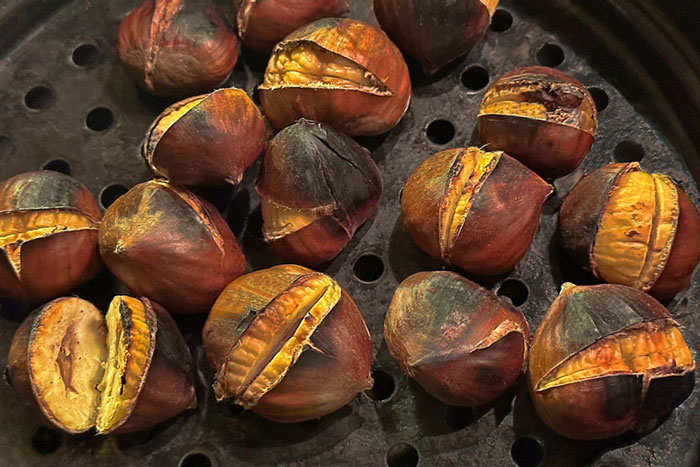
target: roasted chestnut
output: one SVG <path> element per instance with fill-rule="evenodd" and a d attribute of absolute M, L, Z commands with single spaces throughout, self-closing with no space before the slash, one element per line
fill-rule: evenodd
<path fill-rule="evenodd" d="M 162 303 L 169 311 L 183 313 L 206 312 L 229 282 L 243 273 L 246 267 L 245 259 L 232 232 L 214 206 L 187 190 L 160 180 L 155 180 L 136 185 L 108 208 L 99 231 L 99 249 L 105 264 L 134 294 L 145 296 Z"/>
<path fill-rule="evenodd" d="M 700 217 L 690 198 L 668 177 L 662 174 L 643 172 L 637 162 L 609 164 L 583 177 L 564 200 L 559 214 L 558 225 L 559 240 L 565 251 L 581 266 L 603 281 L 625 285 L 646 291 L 658 298 L 669 298 L 688 285 L 692 273 L 700 258 Z"/>
<path fill-rule="evenodd" d="M 396 290 L 384 321 L 384 334 L 389 352 L 406 375 L 412 377 L 431 395 L 447 404 L 461 406 L 475 406 L 488 403 L 503 393 L 524 371 L 530 334 L 528 325 L 521 312 L 503 303 L 491 292 L 453 272 L 438 271 L 416 273 L 404 280 Z"/>
<path fill-rule="evenodd" d="M 120 59 L 130 77 L 140 86 L 150 93 L 160 97 L 172 99 L 182 98 L 207 92 L 222 84 L 229 76 L 238 59 L 238 40 L 218 15 L 211 0 L 146 0 L 122 20 L 118 30 L 117 51 Z"/>
<path fill-rule="evenodd" d="M 47 170 L 19 174 L 0 183 L 0 249 L 5 260 L 0 261 L 0 296 L 31 302 L 43 301 L 68 292 L 81 283 L 93 277 L 102 268 L 97 246 L 97 233 L 101 217 L 101 213 L 91 192 L 78 181 L 61 173 Z"/>
<path fill-rule="evenodd" d="M 359 392 L 372 386 L 371 370 L 372 348 L 369 334 L 361 314 L 348 294 L 330 277 L 296 265 L 281 265 L 247 274 L 233 281 L 216 301 L 203 328 L 203 342 L 206 354 L 216 373 L 213 385 L 217 401 L 228 399 L 269 419 L 280 422 L 296 422 L 316 418 L 332 412 L 349 402 Z"/>
<path fill-rule="evenodd" d="M 80 433 L 95 427 L 98 434 L 131 432 L 149 427 L 196 406 L 192 358 L 184 340 L 176 325 L 166 310 L 145 298 L 118 296 L 113 299 L 105 316 L 89 302 L 75 297 L 59 298 L 39 308 L 29 315 L 16 332 L 9 351 L 7 370 L 14 387 L 43 423 L 54 426 L 68 433 Z"/>
<path fill-rule="evenodd" d="M 264 76 L 264 82 L 258 87 L 264 114 L 275 129 L 280 129 L 303 117 L 328 124 L 349 135 L 374 135 L 386 132 L 397 124 L 408 108 L 411 92 L 411 85 L 408 69 L 400 52 L 380 29 L 357 20 L 334 18 L 328 18 L 316 21 L 295 31 L 275 46 Z"/>
<path fill-rule="evenodd" d="M 470 50 L 486 33 L 499 0 L 464 0 L 456 2 L 449 0 L 374 0 L 374 11 L 381 26 L 389 36 L 404 52 L 418 60 L 427 74 L 431 75 Z"/>
<path fill-rule="evenodd" d="M 576 79 L 552 68 L 535 66 L 517 69 L 506 73 L 489 86 L 481 102 L 479 110 L 475 135 L 479 142 L 491 150 L 502 150 L 520 161 L 543 177 L 556 178 L 569 174 L 577 168 L 593 143 L 597 125 L 597 111 L 592 97 L 586 88 Z"/>
<path fill-rule="evenodd" d="M 425 160 L 409 177 L 402 192 L 400 203 L 405 225 L 409 235 L 422 250 L 450 265 L 478 275 L 496 275 L 512 269 L 526 253 L 538 227 L 542 204 L 552 191 L 551 186 L 522 164 L 502 152 L 486 152 L 475 147 L 441 151 Z"/>
<path fill-rule="evenodd" d="M 339 16 L 349 10 L 346 0 L 234 0 L 238 30 L 239 36 L 245 45 L 261 53 L 269 54 L 275 44 L 295 30 L 320 18 Z"/>
<path fill-rule="evenodd" d="M 207 94 L 186 99 L 167 108 L 159 115 L 149 129 L 142 147 L 142 156 L 155 176 L 167 178 L 172 183 L 194 186 L 200 185 L 239 184 L 244 172 L 260 155 L 265 148 L 266 132 L 264 120 L 258 108 L 243 90 L 231 88 L 217 90 Z"/>
<path fill-rule="evenodd" d="M 662 305 L 650 296 L 636 289 L 618 285 L 576 286 L 567 282 L 545 316 L 533 339 L 529 361 L 529 381 L 532 400 L 539 416 L 554 430 L 566 437 L 582 440 L 602 439 L 631 431 L 644 432 L 654 428 L 667 415 L 691 394 L 694 384 L 695 363 L 676 322 Z"/>
<path fill-rule="evenodd" d="M 256 189 L 261 198 L 264 238 L 281 257 L 288 261 L 312 266 L 328 261 L 337 255 L 351 239 L 358 227 L 374 214 L 382 191 L 381 175 L 369 152 L 350 138 L 326 125 L 303 119 L 279 132 L 270 143 L 265 155 Z"/>

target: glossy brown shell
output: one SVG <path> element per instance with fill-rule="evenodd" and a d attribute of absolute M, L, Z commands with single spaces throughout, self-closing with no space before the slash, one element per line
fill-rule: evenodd
<path fill-rule="evenodd" d="M 0 295 L 28 302 L 39 302 L 67 293 L 75 287 L 96 275 L 102 266 L 97 247 L 97 231 L 102 215 L 92 194 L 83 184 L 64 174 L 48 170 L 19 174 L 0 183 L 0 215 L 13 217 L 15 213 L 39 213 L 53 210 L 81 217 L 85 221 L 86 227 L 74 231 L 70 225 L 56 226 L 56 232 L 31 239 L 26 238 L 17 245 L 21 271 L 19 275 L 10 263 L 7 250 L 0 261 Z"/>
<path fill-rule="evenodd" d="M 379 95 L 368 90 L 359 90 L 307 88 L 296 86 L 259 87 L 261 103 L 265 115 L 275 129 L 281 129 L 302 117 L 327 124 L 349 135 L 374 135 L 386 132 L 397 124 L 408 108 L 411 92 L 411 84 L 407 66 L 399 50 L 380 29 L 356 20 L 336 18 L 320 19 L 297 30 L 285 38 L 275 49 L 297 43 L 309 43 L 351 61 L 372 74 L 390 91 L 390 95 Z"/>
<path fill-rule="evenodd" d="M 150 181 L 135 186 L 111 205 L 106 212 L 99 236 L 100 253 L 107 266 L 135 294 L 147 297 L 162 304 L 171 312 L 186 313 L 206 312 L 226 285 L 245 271 L 245 259 L 232 232 L 215 207 L 186 190 L 161 181 Z"/>

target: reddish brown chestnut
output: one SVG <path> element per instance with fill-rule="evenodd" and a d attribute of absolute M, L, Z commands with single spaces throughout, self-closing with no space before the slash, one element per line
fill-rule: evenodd
<path fill-rule="evenodd" d="M 512 269 L 526 253 L 538 227 L 542 204 L 553 188 L 525 166 L 503 152 L 486 152 L 474 147 L 462 149 L 452 149 L 440 152 L 427 159 L 409 176 L 402 193 L 400 203 L 406 229 L 415 243 L 430 255 L 448 264 L 477 275 L 496 275 Z"/>
<path fill-rule="evenodd" d="M 229 282 L 245 272 L 245 259 L 232 232 L 214 206 L 185 189 L 171 185 L 164 181 L 156 180 L 138 184 L 115 201 L 107 210 L 99 234 L 100 252 L 105 263 L 116 276 L 135 294 L 146 296 L 167 306 L 169 311 L 184 313 L 206 312 Z"/>
<path fill-rule="evenodd" d="M 269 54 L 275 44 L 297 29 L 316 20 L 327 17 L 336 17 L 348 11 L 347 0 L 234 0 L 238 30 L 239 36 L 245 45 L 263 54 Z"/>
<path fill-rule="evenodd" d="M 475 406 L 488 403 L 496 398 L 512 385 L 524 370 L 530 334 L 528 325 L 521 312 L 503 303 L 487 290 L 453 272 L 440 271 L 415 273 L 401 283 L 395 293 L 385 318 L 384 333 L 389 352 L 405 374 L 413 378 L 431 395 L 447 404 L 461 406 Z"/>
<path fill-rule="evenodd" d="M 278 133 L 271 142 L 266 152 L 256 189 L 262 199 L 263 233 L 265 239 L 279 255 L 287 261 L 309 265 L 316 265 L 334 258 L 351 239 L 358 228 L 374 214 L 382 191 L 381 175 L 369 152 L 350 138 L 323 124 L 302 119 Z"/>
<path fill-rule="evenodd" d="M 97 235 L 101 214 L 93 196 L 85 186 L 76 180 L 61 173 L 48 170 L 24 173 L 10 178 L 0 184 L 0 251 L 5 259 L 0 260 L 0 296 L 31 302 L 43 301 L 68 292 L 81 283 L 93 277 L 102 268 L 97 246 Z"/>
<path fill-rule="evenodd" d="M 356 20 L 335 18 L 329 18 L 316 21 L 292 33 L 275 47 L 266 69 L 263 84 L 259 86 L 261 103 L 265 115 L 277 130 L 291 124 L 301 117 L 325 123 L 349 135 L 375 135 L 388 131 L 398 123 L 408 108 L 411 92 L 411 85 L 408 69 L 399 50 L 380 29 Z"/>
<path fill-rule="evenodd" d="M 686 193 L 664 174 L 643 172 L 637 162 L 607 165 L 594 171 L 581 179 L 564 200 L 559 214 L 558 231 L 560 243 L 573 260 L 603 281 L 625 285 L 646 291 L 659 298 L 669 298 L 688 285 L 692 273 L 700 258 L 700 215 Z"/>
<path fill-rule="evenodd" d="M 238 40 L 219 17 L 211 0 L 146 0 L 125 17 L 119 26 L 117 46 L 119 57 L 127 72 L 136 83 L 150 93 L 163 98 L 175 99 L 205 93 L 220 85 L 228 78 L 238 58 Z"/>
<path fill-rule="evenodd" d="M 312 419 L 331 413 L 349 402 L 359 392 L 373 386 L 370 374 L 372 352 L 370 337 L 361 314 L 348 294 L 330 277 L 296 265 L 281 265 L 244 275 L 232 282 L 217 300 L 203 329 L 203 341 L 206 354 L 216 374 L 213 386 L 217 400 L 228 399 L 269 419 L 281 422 L 294 422 Z"/>
<path fill-rule="evenodd" d="M 457 2 L 449 0 L 374 0 L 374 11 L 381 26 L 389 36 L 404 52 L 418 60 L 427 74 L 431 75 L 459 57 L 467 53 L 486 33 L 499 0 L 464 0 Z"/>
<path fill-rule="evenodd" d="M 257 107 L 243 90 L 232 88 L 215 90 L 208 94 L 186 99 L 167 108 L 158 116 L 149 129 L 142 147 L 142 156 L 155 176 L 167 178 L 172 183 L 192 186 L 226 184 L 239 184 L 244 172 L 260 155 L 264 149 L 266 140 L 265 124 L 262 115 Z"/>
<path fill-rule="evenodd" d="M 147 299 L 118 296 L 112 300 L 106 317 L 89 302 L 75 297 L 57 299 L 35 310 L 19 327 L 13 339 L 8 358 L 8 372 L 14 387 L 43 422 L 70 433 L 81 433 L 95 426 L 98 434 L 130 432 L 143 429 L 170 418 L 189 408 L 196 407 L 192 359 L 185 342 L 176 325 L 166 310 Z"/>
<path fill-rule="evenodd" d="M 577 168 L 593 143 L 597 125 L 597 111 L 592 97 L 586 88 L 577 80 L 555 69 L 540 66 L 516 69 L 502 76 L 489 86 L 482 100 L 477 121 L 476 138 L 490 150 L 501 150 L 516 158 L 543 177 L 554 178 L 569 174 Z"/>
<path fill-rule="evenodd" d="M 694 384 L 695 363 L 675 321 L 664 307 L 650 296 L 638 290 L 618 285 L 577 286 L 567 283 L 545 316 L 533 339 L 529 362 L 529 379 L 531 396 L 538 414 L 552 429 L 567 437 L 583 440 L 603 439 L 632 431 L 649 431 L 691 394 Z"/>

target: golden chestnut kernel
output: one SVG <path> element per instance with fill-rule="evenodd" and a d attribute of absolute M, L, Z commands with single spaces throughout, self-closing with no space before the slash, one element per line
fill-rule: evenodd
<path fill-rule="evenodd" d="M 245 258 L 231 230 L 214 206 L 185 189 L 160 180 L 154 180 L 137 185 L 115 201 L 106 211 L 99 233 L 99 247 L 102 258 L 111 271 L 135 294 L 145 296 L 164 304 L 169 311 L 184 313 L 206 312 L 226 285 L 245 271 Z"/>
<path fill-rule="evenodd" d="M 59 298 L 35 310 L 19 327 L 13 339 L 8 356 L 8 373 L 15 388 L 43 423 L 51 425 L 69 433 L 80 433 L 95 427 L 98 434 L 137 431 L 173 417 L 183 411 L 196 405 L 191 355 L 176 325 L 166 310 L 145 298 L 118 296 L 112 300 L 106 316 L 87 301 L 74 297 Z"/>
<path fill-rule="evenodd" d="M 521 312 L 501 302 L 491 292 L 453 272 L 439 271 L 415 273 L 401 283 L 395 293 L 385 318 L 384 333 L 389 352 L 405 374 L 413 378 L 429 393 L 446 404 L 462 406 L 477 406 L 492 401 L 510 387 L 523 372 L 530 334 L 528 325 Z"/>
<path fill-rule="evenodd" d="M 411 85 L 407 67 L 400 52 L 380 29 L 356 20 L 336 18 L 329 18 L 316 21 L 295 31 L 275 46 L 265 72 L 263 84 L 259 86 L 261 103 L 265 115 L 276 129 L 280 129 L 303 117 L 327 124 L 349 135 L 375 135 L 388 131 L 396 125 L 407 110 L 410 101 Z"/>
<path fill-rule="evenodd" d="M 450 265 L 478 275 L 496 275 L 512 269 L 526 253 L 538 227 L 542 205 L 553 189 L 548 184 L 525 166 L 503 152 L 487 152 L 475 147 L 442 151 L 430 157 L 411 173 L 404 187 L 400 202 L 405 225 L 409 235 L 422 250 Z"/>
<path fill-rule="evenodd" d="M 4 257 L 0 262 L 0 296 L 31 302 L 43 301 L 68 292 L 78 285 L 95 276 L 102 266 L 97 247 L 97 233 L 102 215 L 89 189 L 78 181 L 61 173 L 47 170 L 19 174 L 0 183 L 0 251 Z"/>
<path fill-rule="evenodd" d="M 263 152 L 266 140 L 265 122 L 258 108 L 243 90 L 231 88 L 217 90 L 205 95 L 188 98 L 167 108 L 158 116 L 149 129 L 142 147 L 142 156 L 155 176 L 167 178 L 172 183 L 192 186 L 240 183 L 244 172 Z"/>
<path fill-rule="evenodd" d="M 328 126 L 303 119 L 277 133 L 271 142 L 265 154 L 256 189 L 261 198 L 264 238 L 281 257 L 288 261 L 313 266 L 329 260 L 336 256 L 352 238 L 356 230 L 374 214 L 382 191 L 381 174 L 369 152 L 350 138 Z"/>
<path fill-rule="evenodd" d="M 160 97 L 172 99 L 182 98 L 207 92 L 222 84 L 228 78 L 238 58 L 238 40 L 218 15 L 211 0 L 145 0 L 122 20 L 118 31 L 117 50 L 121 61 L 130 77 L 140 86 L 150 93 Z"/>
<path fill-rule="evenodd" d="M 537 412 L 544 422 L 560 434 L 574 439 L 591 440 L 615 436 L 631 431 L 645 431 L 656 425 L 691 394 L 694 384 L 695 364 L 692 355 L 681 334 L 678 325 L 663 306 L 647 294 L 629 287 L 618 285 L 576 286 L 566 283 L 545 316 L 533 339 L 529 360 L 529 382 L 532 399 Z"/>
<path fill-rule="evenodd" d="M 555 69 L 537 66 L 517 69 L 507 73 L 491 84 L 484 95 L 479 110 L 476 132 L 476 138 L 490 150 L 501 150 L 516 158 L 543 177 L 554 178 L 569 174 L 577 168 L 593 143 L 597 125 L 597 111 L 591 95 L 579 81 Z"/>
<path fill-rule="evenodd" d="M 581 179 L 564 200 L 559 214 L 558 229 L 559 239 L 566 252 L 581 266 L 603 281 L 625 285 L 646 291 L 659 298 L 669 298 L 688 285 L 692 273 L 700 258 L 700 217 L 696 208 L 686 194 L 668 177 L 662 174 L 643 172 L 637 162 L 610 164 L 594 171 Z"/>
<path fill-rule="evenodd" d="M 217 400 L 228 399 L 269 419 L 281 422 L 305 421 L 331 413 L 349 402 L 359 392 L 372 386 L 371 372 L 372 348 L 369 334 L 361 314 L 348 294 L 330 277 L 296 265 L 281 265 L 247 274 L 233 281 L 222 293 L 214 305 L 203 328 L 203 342 L 207 357 L 216 374 L 213 386 Z"/>
<path fill-rule="evenodd" d="M 448 64 L 469 51 L 486 33 L 499 0 L 464 0 L 457 2 L 446 0 L 374 0 L 374 11 L 381 26 L 402 51 L 418 60 L 427 74 L 432 75 Z"/>
<path fill-rule="evenodd" d="M 346 0 L 234 0 L 234 4 L 239 36 L 245 45 L 263 54 L 269 54 L 275 44 L 297 29 L 318 19 L 329 17 L 335 17 L 347 12 L 349 8 Z"/>

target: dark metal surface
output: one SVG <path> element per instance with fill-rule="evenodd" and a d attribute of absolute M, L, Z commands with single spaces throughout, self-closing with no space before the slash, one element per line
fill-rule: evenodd
<path fill-rule="evenodd" d="M 614 160 L 640 159 L 644 169 L 664 172 L 674 178 L 698 204 L 700 196 L 687 166 L 698 167 L 697 136 L 681 117 L 696 104 L 689 97 L 685 108 L 676 107 L 697 82 L 672 68 L 650 69 L 633 33 L 620 34 L 582 5 L 589 2 L 503 0 L 493 30 L 468 56 L 430 82 L 413 66 L 414 89 L 412 105 L 400 125 L 384 136 L 360 140 L 371 149 L 384 175 L 385 191 L 377 215 L 362 228 L 346 250 L 324 269 L 348 289 L 366 318 L 375 346 L 375 389 L 354 399 L 347 407 L 317 421 L 290 425 L 275 424 L 230 406 L 215 403 L 209 385 L 211 377 L 198 342 L 203 318 L 179 319 L 200 367 L 199 408 L 145 432 L 121 436 L 64 436 L 39 427 L 20 406 L 12 387 L 0 383 L 0 465 L 146 465 L 150 466 L 307 465 L 386 465 L 457 466 L 534 466 L 543 454 L 542 465 L 651 466 L 700 466 L 700 393 L 699 389 L 654 432 L 642 438 L 628 437 L 594 443 L 573 442 L 557 436 L 538 422 L 522 383 L 489 407 L 466 409 L 446 408 L 400 374 L 389 357 L 382 339 L 383 317 L 397 283 L 415 271 L 441 268 L 410 243 L 399 219 L 398 196 L 406 177 L 420 161 L 441 149 L 468 143 L 486 81 L 513 67 L 539 63 L 554 64 L 594 89 L 599 103 L 608 102 L 600 113 L 599 135 L 578 172 L 555 182 L 556 192 L 546 204 L 539 231 L 528 255 L 508 276 L 479 282 L 520 304 L 534 330 L 564 281 L 583 283 L 591 280 L 577 272 L 552 241 L 558 207 L 566 193 L 586 171 Z M 0 179 L 45 165 L 68 170 L 106 203 L 124 189 L 149 177 L 137 149 L 150 122 L 166 104 L 138 91 L 118 63 L 114 46 L 119 21 L 139 0 L 98 1 L 18 0 L 0 2 Z M 223 210 L 243 246 L 252 268 L 265 267 L 279 262 L 260 238 L 259 200 L 251 188 L 258 170 L 251 168 L 240 191 L 222 189 L 206 192 Z M 699 281 L 697 274 L 691 286 L 668 304 L 692 349 L 700 350 Z M 266 60 L 245 51 L 228 83 L 251 92 L 260 80 Z M 3 301 L 0 322 L 0 362 L 5 357 L 14 331 L 26 312 L 18 305 Z M 121 289 L 106 273 L 75 292 L 105 309 L 111 294 Z M 354 0 L 350 16 L 374 22 L 370 0 Z M 644 95 L 643 108 L 633 108 L 609 81 L 614 81 L 631 98 Z M 672 46 L 668 37 L 650 37 L 656 49 Z M 623 57 L 626 50 L 630 58 L 615 65 L 611 58 L 596 60 L 597 52 L 609 57 Z M 672 92 L 661 88 L 664 81 L 687 84 Z M 614 13 L 628 18 L 634 8 L 622 6 Z M 577 29 L 589 31 L 591 40 L 571 35 Z M 601 37 L 607 39 L 609 49 L 597 48 Z M 577 8 L 584 12 L 578 19 L 570 13 Z M 576 50 L 560 41 L 567 36 Z M 584 56 L 597 63 L 594 69 Z"/>

